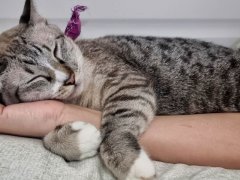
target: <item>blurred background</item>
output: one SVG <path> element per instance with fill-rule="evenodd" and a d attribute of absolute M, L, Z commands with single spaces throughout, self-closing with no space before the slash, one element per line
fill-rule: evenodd
<path fill-rule="evenodd" d="M 122 34 L 145 35 L 171 37 L 185 37 L 202 39 L 220 44 L 226 46 L 234 46 L 240 37 L 240 0 L 36 0 L 38 9 L 41 15 L 49 19 L 50 23 L 57 24 L 60 28 L 64 30 L 68 20 L 71 16 L 71 8 L 76 5 L 79 4 L 88 6 L 88 10 L 82 13 L 81 17 L 83 21 L 82 33 L 81 38 L 92 38 L 112 34 Z M 16 25 L 22 12 L 25 0 L 0 0 L 0 32 Z"/>

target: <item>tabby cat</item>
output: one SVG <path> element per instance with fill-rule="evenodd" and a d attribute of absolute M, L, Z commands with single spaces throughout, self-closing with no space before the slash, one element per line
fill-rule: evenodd
<path fill-rule="evenodd" d="M 89 124 L 81 122 L 75 122 L 60 126 L 44 138 L 44 144 L 46 148 L 68 160 L 80 160 L 95 155 L 98 151 L 103 162 L 118 179 L 153 179 L 155 174 L 154 166 L 138 142 L 138 137 L 144 132 L 155 115 L 208 113 L 219 112 L 236 112 L 240 110 L 240 52 L 210 43 L 196 40 L 177 38 L 140 37 L 132 36 L 109 36 L 97 39 L 73 41 L 64 35 L 58 27 L 50 24 L 38 14 L 32 0 L 26 0 L 25 7 L 19 25 L 1 34 L 0 39 L 0 76 L 1 102 L 7 105 L 15 103 L 52 99 L 68 102 L 102 111 L 102 119 L 100 132 Z"/>

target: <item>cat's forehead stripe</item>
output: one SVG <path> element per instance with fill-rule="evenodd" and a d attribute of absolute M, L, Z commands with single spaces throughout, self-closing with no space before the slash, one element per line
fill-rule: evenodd
<path fill-rule="evenodd" d="M 51 52 L 51 48 L 47 47 L 49 46 L 44 45 L 41 47 L 50 52 Z"/>
<path fill-rule="evenodd" d="M 62 34 L 58 36 L 57 35 L 56 40 L 59 39 L 64 38 L 64 34 L 63 36 Z"/>

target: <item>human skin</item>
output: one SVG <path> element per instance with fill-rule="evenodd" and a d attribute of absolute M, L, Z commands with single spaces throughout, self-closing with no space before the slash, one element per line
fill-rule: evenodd
<path fill-rule="evenodd" d="M 240 169 L 240 143 L 239 139 L 240 135 L 240 113 L 221 113 L 217 114 L 193 115 L 165 116 L 156 116 L 149 127 L 139 140 L 152 159 L 172 163 L 182 163 L 192 165 L 199 165 L 221 167 L 232 169 Z M 36 137 L 40 138 L 44 136 L 58 125 L 59 125 L 78 120 L 85 121 L 94 125 L 99 129 L 100 125 L 101 113 L 97 111 L 88 109 L 73 105 L 65 104 L 55 101 L 43 101 L 37 102 L 13 105 L 5 107 L 0 105 L 0 133 L 4 134 L 8 134 L 21 136 Z"/>

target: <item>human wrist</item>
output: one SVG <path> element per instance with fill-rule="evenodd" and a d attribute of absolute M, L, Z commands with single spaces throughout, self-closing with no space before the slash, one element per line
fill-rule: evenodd
<path fill-rule="evenodd" d="M 93 125 L 97 128 L 99 129 L 100 125 L 101 113 L 98 111 L 93 110 L 82 107 L 75 105 L 69 104 L 65 104 L 64 107 L 61 112 L 58 120 L 57 121 L 57 125 L 60 125 L 65 124 L 69 122 L 79 121 L 83 121 L 89 123 Z"/>

